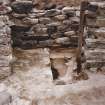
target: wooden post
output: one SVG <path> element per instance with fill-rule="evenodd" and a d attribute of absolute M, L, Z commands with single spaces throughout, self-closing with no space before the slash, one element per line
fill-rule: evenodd
<path fill-rule="evenodd" d="M 81 2 L 80 15 L 80 21 L 79 30 L 78 34 L 79 32 L 78 43 L 77 56 L 76 60 L 77 62 L 77 74 L 81 73 L 82 71 L 82 64 L 81 57 L 83 42 L 83 38 L 85 23 L 85 12 L 88 6 L 89 2 L 87 1 L 83 1 Z"/>

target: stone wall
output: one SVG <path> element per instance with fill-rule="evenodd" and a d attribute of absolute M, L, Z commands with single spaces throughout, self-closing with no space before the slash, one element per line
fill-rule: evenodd
<path fill-rule="evenodd" d="M 47 10 L 39 10 L 33 7 L 33 4 L 30 2 L 13 2 L 11 6 L 13 10 L 13 11 L 10 16 L 11 21 L 15 24 L 12 27 L 11 25 L 12 33 L 13 47 L 19 47 L 25 49 L 29 49 L 37 47 L 75 47 L 77 46 L 77 40 L 78 36 L 76 32 L 77 32 L 79 23 L 79 8 L 75 7 L 60 7 L 62 8 L 52 7 L 51 9 Z M 27 8 L 24 8 L 25 7 Z"/>

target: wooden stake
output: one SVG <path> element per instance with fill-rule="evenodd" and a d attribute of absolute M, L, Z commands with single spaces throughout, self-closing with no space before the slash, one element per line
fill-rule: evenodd
<path fill-rule="evenodd" d="M 89 2 L 87 1 L 82 1 L 80 11 L 80 21 L 79 32 L 78 43 L 77 56 L 76 60 L 77 62 L 77 74 L 81 73 L 82 71 L 82 64 L 81 57 L 83 42 L 83 38 L 85 23 L 85 12 L 88 6 Z"/>

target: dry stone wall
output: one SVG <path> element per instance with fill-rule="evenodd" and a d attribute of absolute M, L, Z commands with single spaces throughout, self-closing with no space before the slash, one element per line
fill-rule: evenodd
<path fill-rule="evenodd" d="M 12 3 L 11 8 L 12 6 L 13 11 L 11 14 L 11 21 L 15 24 L 11 27 L 12 31 L 13 47 L 19 47 L 25 49 L 29 49 L 37 47 L 59 47 L 63 46 L 72 47 L 76 47 L 77 45 L 77 40 L 78 36 L 76 32 L 78 30 L 79 20 L 79 8 L 75 7 L 63 7 L 59 8 L 53 7 L 51 9 L 47 10 L 39 10 L 35 8 L 33 8 L 33 4 L 31 2 L 27 2 L 26 1 L 22 2 L 16 2 Z"/>

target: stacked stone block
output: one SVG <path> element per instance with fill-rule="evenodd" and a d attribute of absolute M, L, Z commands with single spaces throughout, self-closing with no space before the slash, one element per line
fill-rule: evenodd
<path fill-rule="evenodd" d="M 105 68 L 105 13 L 104 15 L 105 11 L 105 2 L 93 2 L 91 3 L 93 6 L 94 7 L 90 9 L 92 10 L 96 10 L 92 12 L 88 11 L 87 22 L 88 29 L 86 39 L 86 47 L 85 51 L 87 66 L 88 68 L 92 68 L 93 69 L 94 67 L 94 70 L 103 68 L 104 66 Z"/>

